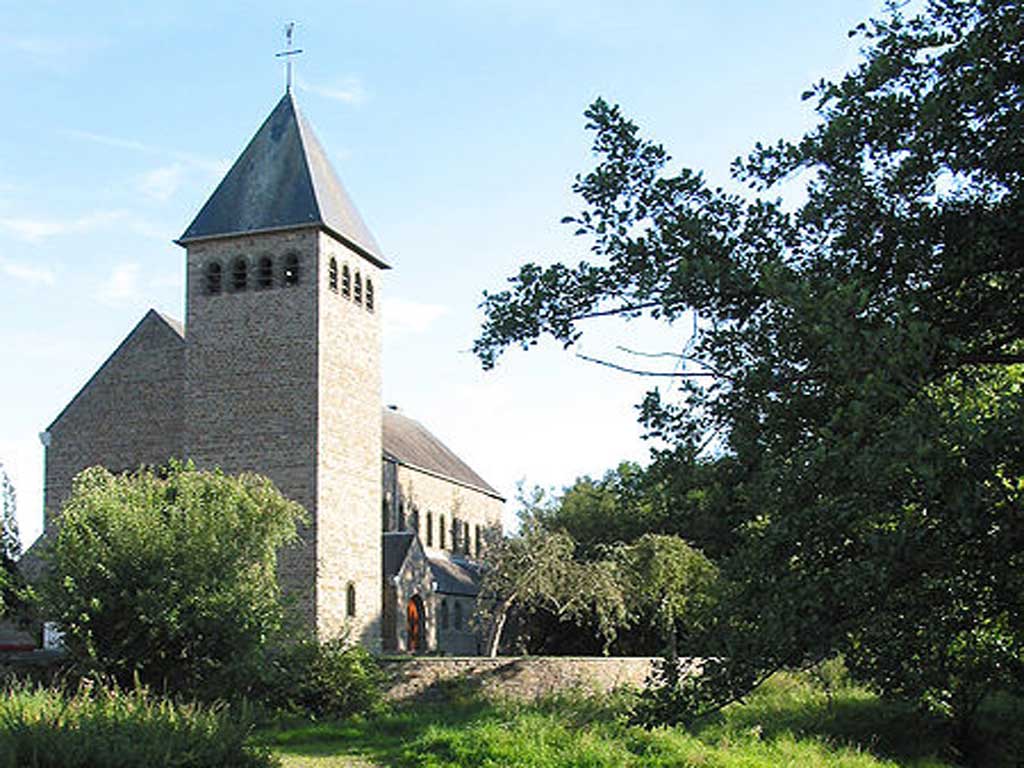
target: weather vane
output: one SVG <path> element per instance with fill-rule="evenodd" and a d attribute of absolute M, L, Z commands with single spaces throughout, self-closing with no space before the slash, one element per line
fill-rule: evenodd
<path fill-rule="evenodd" d="M 291 57 L 302 53 L 302 49 L 295 49 L 293 46 L 293 35 L 295 24 L 294 20 L 285 24 L 286 50 L 276 53 L 275 57 L 286 59 L 286 92 L 291 92 L 292 78 L 292 62 Z"/>

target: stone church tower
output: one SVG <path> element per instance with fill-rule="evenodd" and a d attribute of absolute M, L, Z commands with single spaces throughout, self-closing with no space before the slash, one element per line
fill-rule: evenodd
<path fill-rule="evenodd" d="M 229 474 L 250 471 L 268 476 L 284 495 L 300 503 L 310 515 L 299 545 L 281 553 L 280 584 L 308 626 L 325 639 L 343 632 L 369 649 L 390 652 L 475 654 L 481 649 L 479 633 L 470 620 L 476 603 L 487 539 L 501 531 L 503 497 L 423 425 L 396 409 L 381 407 L 381 293 L 383 272 L 389 268 L 288 91 L 177 242 L 187 250 L 185 325 L 150 309 L 41 435 L 45 449 L 45 534 L 18 564 L 28 577 L 45 567 L 39 555 L 59 526 L 59 513 L 80 470 L 97 464 L 119 473 L 184 457 L 204 469 L 219 468 Z"/>
<path fill-rule="evenodd" d="M 289 92 L 285 94 L 179 241 L 187 251 L 184 413 L 184 453 L 201 468 L 219 467 L 227 473 L 252 471 L 267 475 L 285 495 L 303 505 L 312 518 L 301 534 L 302 546 L 290 551 L 280 565 L 283 585 L 321 637 L 334 636 L 347 622 L 355 638 L 370 647 L 380 647 L 382 465 L 380 276 L 389 268 Z"/>

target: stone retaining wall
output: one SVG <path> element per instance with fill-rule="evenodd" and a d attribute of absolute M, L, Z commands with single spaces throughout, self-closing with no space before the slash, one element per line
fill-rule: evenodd
<path fill-rule="evenodd" d="M 389 680 L 388 698 L 395 701 L 411 699 L 442 700 L 464 691 L 478 691 L 489 696 L 530 699 L 566 690 L 607 691 L 624 685 L 643 686 L 656 659 L 648 657 L 407 657 L 381 660 Z"/>

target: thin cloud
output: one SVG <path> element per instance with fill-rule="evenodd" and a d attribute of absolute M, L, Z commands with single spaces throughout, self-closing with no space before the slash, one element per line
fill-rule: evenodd
<path fill-rule="evenodd" d="M 449 312 L 449 308 L 441 305 L 409 301 L 396 298 L 385 300 L 383 307 L 383 320 L 386 334 L 392 337 L 425 333 L 437 320 Z"/>
<path fill-rule="evenodd" d="M 59 132 L 64 136 L 118 149 L 124 149 L 144 154 L 166 157 L 193 168 L 219 176 L 224 175 L 230 167 L 230 162 L 222 159 L 214 159 L 191 153 L 161 147 L 134 140 L 75 129 L 65 129 Z"/>
<path fill-rule="evenodd" d="M 141 270 L 138 263 L 124 263 L 116 265 L 97 293 L 97 297 L 102 303 L 115 305 L 136 302 L 143 297 L 140 281 Z"/>
<path fill-rule="evenodd" d="M 23 58 L 36 66 L 55 71 L 62 72 L 73 70 L 79 66 L 93 53 L 107 46 L 107 40 L 93 37 L 59 36 L 29 36 L 10 36 L 0 37 L 0 47 L 21 54 Z"/>
<path fill-rule="evenodd" d="M 33 243 L 53 237 L 82 234 L 109 229 L 116 227 L 122 231 L 130 231 L 147 238 L 165 239 L 166 233 L 159 230 L 144 219 L 137 216 L 128 211 L 120 210 L 97 211 L 80 216 L 64 218 L 48 217 L 0 217 L 0 233 L 5 232 L 19 239 Z"/>
<path fill-rule="evenodd" d="M 344 78 L 331 85 L 315 84 L 297 76 L 296 83 L 299 89 L 325 98 L 353 105 L 360 105 L 365 99 L 365 92 L 360 80 L 354 77 Z"/>
<path fill-rule="evenodd" d="M 170 165 L 155 168 L 142 175 L 137 181 L 138 188 L 144 195 L 161 202 L 168 200 L 179 188 L 184 178 L 185 168 L 179 161 Z"/>
<path fill-rule="evenodd" d="M 27 283 L 51 285 L 55 282 L 54 273 L 49 269 L 29 266 L 5 259 L 0 259 L 0 271 L 9 276 Z"/>

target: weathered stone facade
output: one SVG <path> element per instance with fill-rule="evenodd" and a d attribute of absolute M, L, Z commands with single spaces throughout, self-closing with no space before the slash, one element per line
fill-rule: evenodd
<path fill-rule="evenodd" d="M 73 477 L 86 466 L 102 465 L 117 471 L 136 468 L 141 464 L 158 466 L 183 455 L 184 372 L 184 345 L 180 326 L 151 310 L 138 324 L 41 436 L 45 445 L 44 525 L 58 513 L 63 502 L 70 494 Z"/>
<path fill-rule="evenodd" d="M 530 700 L 564 691 L 606 692 L 623 686 L 642 687 L 651 673 L 658 659 L 649 657 L 508 657 L 494 658 L 449 657 L 441 658 L 385 659 L 384 668 L 389 680 L 387 697 L 392 700 L 426 699 L 443 700 L 451 692 L 471 688 L 491 697 Z M 681 666 L 688 674 L 699 668 L 699 660 L 681 660 Z"/>

